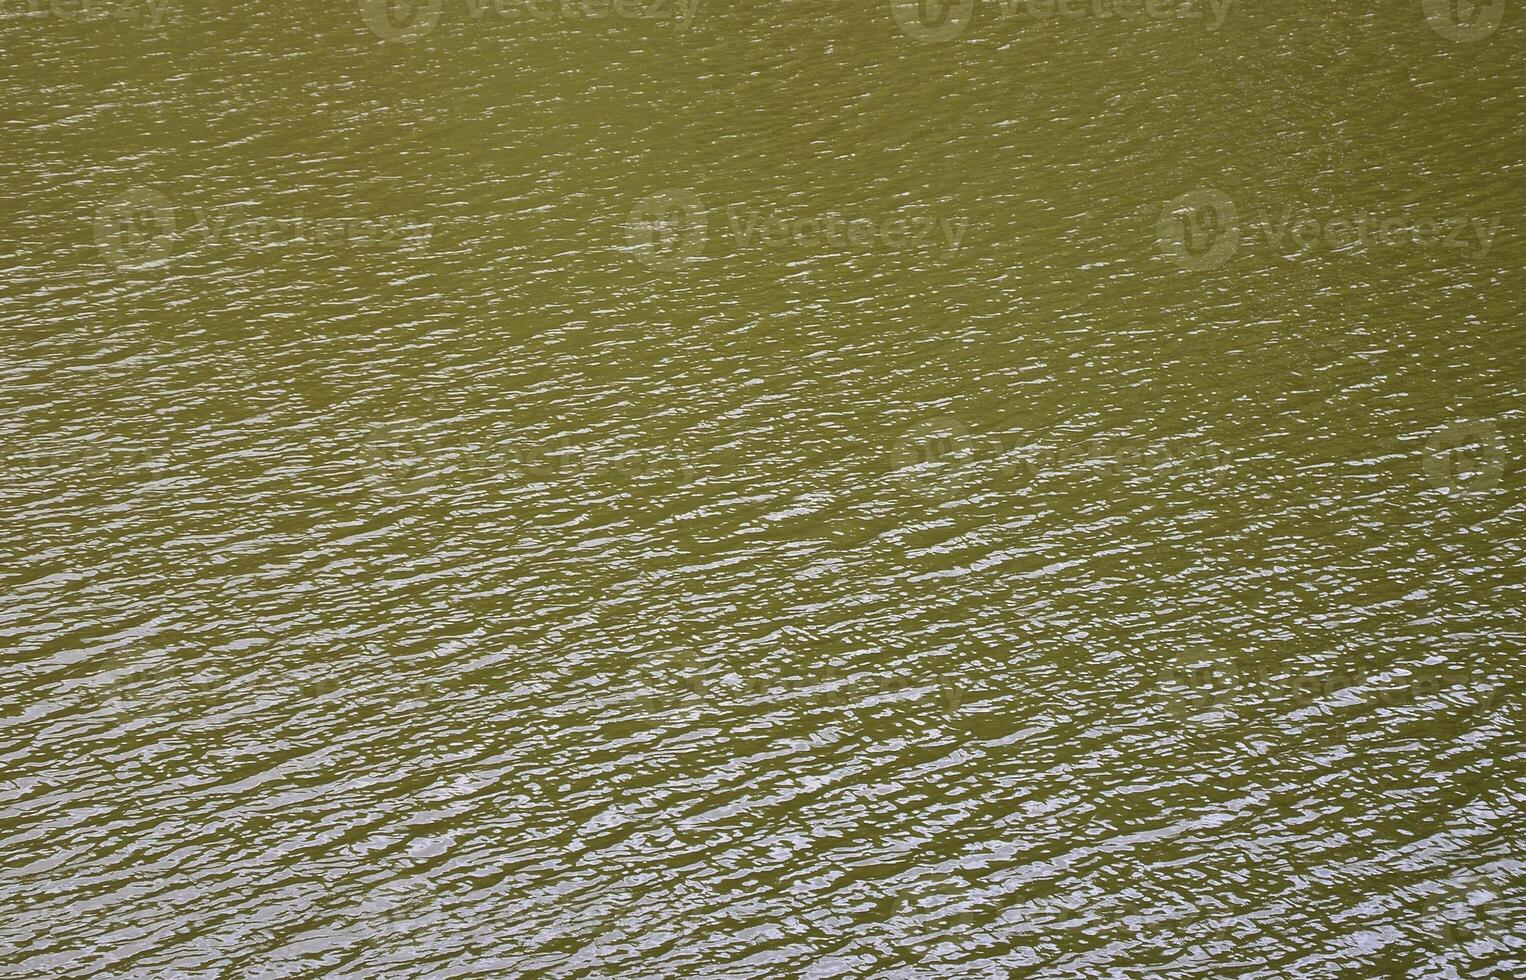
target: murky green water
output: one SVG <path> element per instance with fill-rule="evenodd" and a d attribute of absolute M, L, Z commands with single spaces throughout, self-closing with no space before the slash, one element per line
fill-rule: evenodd
<path fill-rule="evenodd" d="M 0 779 L 0 968 L 14 977 L 491 977 L 1520 976 L 1526 951 L 1520 849 L 1523 612 L 1522 25 L 1520 6 L 1431 3 L 988 3 L 927 10 L 881 3 L 666 3 L 386 6 L 10 3 L 0 6 L 0 57 L 8 82 L 1 293 L 4 737 Z"/>

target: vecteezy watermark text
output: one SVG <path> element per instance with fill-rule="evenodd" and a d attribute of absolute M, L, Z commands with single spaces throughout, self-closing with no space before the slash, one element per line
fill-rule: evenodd
<path fill-rule="evenodd" d="M 279 215 L 250 214 L 232 209 L 213 209 L 192 205 L 189 216 L 166 195 L 147 188 L 133 188 L 111 199 L 97 210 L 94 223 L 95 238 L 108 262 L 121 269 L 159 264 L 186 248 L 224 245 L 249 250 L 308 245 L 327 247 L 338 245 L 415 248 L 427 244 L 432 234 L 432 224 L 403 217 L 309 217 L 302 213 Z"/>
<path fill-rule="evenodd" d="M 488 21 L 522 25 L 544 25 L 559 22 L 579 22 L 613 20 L 673 25 L 678 31 L 687 28 L 699 14 L 701 0 L 463 0 L 466 16 L 473 23 Z M 370 31 L 383 41 L 410 43 L 429 35 L 443 18 L 445 0 L 359 0 L 360 15 Z"/>
<path fill-rule="evenodd" d="M 960 420 L 949 415 L 925 420 L 900 434 L 890 451 L 890 475 L 903 489 L 927 497 L 949 500 L 977 487 L 1006 488 L 1026 481 L 1034 483 L 1052 476 L 1094 468 L 1120 479 L 1147 475 L 1204 477 L 1229 464 L 1226 453 L 1199 440 L 1151 440 L 1136 436 L 1095 435 L 1087 438 L 1038 436 L 1028 445 L 1020 445 L 997 433 L 974 433 Z"/>
<path fill-rule="evenodd" d="M 883 218 L 845 216 L 835 211 L 809 216 L 765 212 L 757 209 L 747 210 L 729 209 L 728 227 L 738 247 L 796 247 L 811 249 L 827 246 L 867 250 L 877 248 L 890 249 L 940 245 L 948 255 L 958 250 L 968 224 L 961 218 L 936 218 L 925 213 Z"/>
<path fill-rule="evenodd" d="M 1202 704 L 1225 704 L 1251 693 L 1290 700 L 1301 707 L 1321 698 L 1344 693 L 1360 694 L 1362 700 L 1388 707 L 1411 704 L 1446 690 L 1466 690 L 1473 680 L 1467 676 L 1435 676 L 1384 686 L 1367 670 L 1359 668 L 1322 674 L 1279 673 L 1262 666 L 1232 663 L 1224 665 L 1176 666 L 1168 672 L 1169 679 L 1188 687 Z M 1502 692 L 1496 689 L 1481 695 L 1479 711 L 1487 713 L 1502 698 Z"/>
<path fill-rule="evenodd" d="M 916 251 L 947 259 L 958 251 L 969 225 L 963 217 L 939 217 L 922 208 L 908 207 L 883 215 L 845 213 L 835 210 L 816 213 L 736 206 L 727 209 L 723 227 L 733 253 L 755 249 L 855 252 L 895 252 Z M 685 190 L 671 190 L 645 197 L 634 206 L 626 225 L 628 248 L 640 261 L 654 268 L 673 269 L 705 259 L 712 225 L 710 212 L 696 194 Z"/>
<path fill-rule="evenodd" d="M 1437 34 L 1450 41 L 1467 43 L 1484 39 L 1494 34 L 1502 24 L 1507 0 L 1421 0 L 1428 26 Z"/>
<path fill-rule="evenodd" d="M 1364 209 L 1342 210 L 1300 205 L 1283 205 L 1275 209 L 1260 207 L 1249 221 L 1229 195 L 1207 187 L 1182 194 L 1165 205 L 1156 222 L 1156 236 L 1159 253 L 1185 270 L 1206 271 L 1222 267 L 1242 250 L 1249 250 L 1258 239 L 1266 249 L 1281 256 L 1298 257 L 1319 251 L 1369 253 L 1378 249 L 1429 248 L 1479 262 L 1487 258 L 1502 223 L 1501 215 L 1381 213 Z"/>
<path fill-rule="evenodd" d="M 1447 495 L 1485 494 L 1499 486 L 1508 456 L 1505 441 L 1495 425 L 1488 420 L 1462 419 L 1445 425 L 1429 437 L 1425 446 L 1424 467 L 1428 479 L 1436 489 Z"/>
<path fill-rule="evenodd" d="M 1204 23 L 1209 32 L 1220 29 L 1236 0 L 985 0 L 981 7 L 998 10 L 997 20 L 1004 24 L 1010 20 L 1045 22 L 1136 23 L 1174 21 Z M 901 31 L 909 37 L 926 42 L 952 41 L 964 34 L 977 16 L 977 0 L 890 0 L 892 16 Z"/>
<path fill-rule="evenodd" d="M 847 673 L 827 666 L 819 671 L 795 675 L 783 672 L 756 673 L 717 685 L 714 681 L 699 677 L 677 678 L 666 683 L 659 675 L 641 679 L 634 693 L 643 710 L 658 712 L 692 701 L 714 706 L 760 700 L 776 701 L 807 709 L 824 708 L 841 710 L 867 705 L 882 698 L 923 702 L 949 717 L 958 717 L 967 693 L 959 679 L 951 676 L 918 677 L 867 672 Z"/>
<path fill-rule="evenodd" d="M 91 24 L 118 23 L 140 28 L 156 28 L 179 19 L 178 0 L 0 0 L 0 20 L 16 17 L 42 20 L 46 19 Z"/>
<path fill-rule="evenodd" d="M 543 481 L 591 484 L 654 481 L 681 488 L 696 479 L 704 457 L 669 446 L 659 451 L 578 445 L 564 435 L 533 442 L 500 442 L 489 436 L 470 444 L 407 422 L 372 422 L 357 441 L 359 471 L 374 490 L 388 494 L 429 491 L 481 481 L 526 485 Z M 710 460 L 712 464 L 725 465 L 723 459 Z"/>
<path fill-rule="evenodd" d="M 1154 679 L 1163 706 L 1177 724 L 1191 723 L 1194 732 L 1210 718 L 1245 707 L 1278 704 L 1297 710 L 1321 703 L 1349 709 L 1364 705 L 1387 709 L 1444 704 L 1440 697 L 1445 694 L 1446 714 L 1425 722 L 1435 736 L 1449 737 L 1485 721 L 1505 701 L 1502 687 L 1480 687 L 1472 676 L 1445 674 L 1414 676 L 1403 672 L 1391 675 L 1356 666 L 1313 672 L 1297 666 L 1287 669 L 1253 663 L 1206 661 L 1190 650 L 1180 650 L 1173 662 Z M 1458 708 L 1460 693 L 1466 703 Z"/>

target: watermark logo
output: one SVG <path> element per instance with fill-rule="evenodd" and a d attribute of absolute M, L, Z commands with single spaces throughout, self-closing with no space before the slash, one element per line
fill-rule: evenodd
<path fill-rule="evenodd" d="M 938 218 L 925 207 L 912 205 L 888 215 L 845 214 L 838 211 L 812 212 L 730 206 L 718 231 L 734 252 L 765 248 L 803 250 L 819 254 L 831 250 L 839 252 L 915 252 L 945 261 L 955 256 L 969 227 L 963 218 Z M 630 250 L 638 259 L 652 268 L 673 269 L 705 258 L 710 229 L 709 212 L 698 195 L 686 190 L 668 190 L 642 199 L 631 212 L 625 227 Z"/>
<path fill-rule="evenodd" d="M 173 252 L 176 230 L 175 208 L 166 195 L 148 188 L 137 187 L 124 192 L 102 206 L 97 212 L 95 222 L 95 237 L 108 261 L 120 269 L 152 264 L 166 260 Z"/>
<path fill-rule="evenodd" d="M 1483 3 L 1472 0 L 1422 0 L 1427 23 L 1433 31 L 1447 40 L 1466 43 L 1482 40 L 1494 34 L 1502 22 L 1505 5 L 1504 0 L 1487 0 Z"/>
<path fill-rule="evenodd" d="M 1215 662 L 1207 653 L 1177 653 L 1156 679 L 1154 690 L 1169 721 L 1179 735 L 1190 741 L 1233 722 L 1241 710 L 1274 704 L 1292 713 L 1318 704 L 1339 705 L 1344 709 L 1367 705 L 1388 709 L 1412 706 L 1426 707 L 1444 691 L 1454 697 L 1465 695 L 1470 703 L 1441 717 L 1428 720 L 1425 725 L 1432 736 L 1455 739 L 1485 723 L 1500 700 L 1499 692 L 1480 688 L 1466 675 L 1444 673 L 1396 679 L 1374 673 L 1366 666 L 1337 666 L 1325 670 L 1283 669 L 1275 665 L 1230 661 Z"/>
<path fill-rule="evenodd" d="M 969 224 L 962 218 L 938 218 L 928 213 L 907 209 L 903 212 L 884 218 L 848 215 L 835 211 L 820 213 L 769 213 L 756 209 L 744 212 L 732 207 L 728 212 L 728 228 L 738 249 L 762 246 L 774 247 L 787 246 L 813 250 L 830 246 L 842 249 L 894 251 L 909 249 L 937 249 L 941 243 L 943 259 L 951 258 L 958 250 Z"/>
<path fill-rule="evenodd" d="M 1230 196 L 1214 189 L 1198 189 L 1172 200 L 1161 212 L 1156 228 L 1159 253 L 1185 270 L 1203 272 L 1222 267 L 1241 250 L 1250 248 L 1258 238 L 1267 252 L 1292 259 L 1320 250 L 1338 253 L 1369 253 L 1375 248 L 1438 248 L 1459 252 L 1469 260 L 1486 260 L 1503 220 L 1498 214 L 1490 216 L 1369 212 L 1365 210 L 1336 210 L 1285 204 L 1277 213 L 1262 206 L 1252 220 L 1242 220 L 1240 210 Z"/>
<path fill-rule="evenodd" d="M 381 919 L 375 944 L 387 949 L 407 944 L 420 920 L 436 919 L 443 909 L 442 899 L 425 878 L 420 875 L 395 879 L 382 886 L 364 912 L 370 919 Z M 437 927 L 439 923 L 431 922 L 431 926 Z"/>
<path fill-rule="evenodd" d="M 891 5 L 893 17 L 903 33 L 916 40 L 926 42 L 944 42 L 956 39 L 965 31 L 973 17 L 975 0 L 893 0 Z"/>
<path fill-rule="evenodd" d="M 97 685 L 92 693 L 120 713 L 138 715 L 150 714 L 154 708 L 176 701 L 196 701 L 208 698 L 221 687 L 238 680 L 227 668 L 217 665 L 189 665 L 168 659 L 135 664 L 120 672 L 106 676 L 104 685 Z"/>
<path fill-rule="evenodd" d="M 144 28 L 157 28 L 165 23 L 178 21 L 180 12 L 171 5 L 179 0 L 0 0 L 0 20 L 11 16 L 99 24 L 112 21 Z"/>
<path fill-rule="evenodd" d="M 580 445 L 564 435 L 538 441 L 506 441 L 488 432 L 466 440 L 448 431 L 404 421 L 377 421 L 362 431 L 355 445 L 355 457 L 360 466 L 359 480 L 383 492 L 408 494 L 478 485 L 485 491 L 504 492 L 527 485 L 555 482 L 585 486 L 658 482 L 676 490 L 697 481 L 705 465 L 726 466 L 725 454 L 692 453 L 671 445 L 659 451 Z"/>
<path fill-rule="evenodd" d="M 702 456 L 688 453 L 677 447 L 668 447 L 660 452 L 649 449 L 619 450 L 615 448 L 580 445 L 564 434 L 544 441 L 511 449 L 506 462 L 528 480 L 568 480 L 584 484 L 610 481 L 625 484 L 635 481 L 660 480 L 675 486 L 685 486 L 698 478 Z M 491 470 L 501 469 L 496 460 L 482 460 Z"/>
<path fill-rule="evenodd" d="M 1151 902 L 1142 897 L 1129 896 L 1115 905 L 1115 920 L 1128 930 L 1131 937 L 1142 944 L 1151 947 L 1193 945 L 1212 946 L 1220 944 L 1231 945 L 1238 941 L 1233 920 L 1214 915 L 1212 911 L 1195 904 L 1168 904 Z"/>
<path fill-rule="evenodd" d="M 1499 886 L 1483 874 L 1471 872 L 1443 883 L 1439 890 L 1428 898 L 1423 907 L 1420 928 L 1433 937 L 1440 946 L 1456 946 L 1471 940 L 1495 937 L 1509 933 L 1512 922 Z"/>
<path fill-rule="evenodd" d="M 1433 487 L 1447 494 L 1479 494 L 1488 492 L 1499 485 L 1504 469 L 1506 450 L 1503 438 L 1491 422 L 1479 420 L 1460 420 L 1445 426 L 1427 441 L 1423 467 Z"/>
<path fill-rule="evenodd" d="M 970 721 L 965 706 L 969 691 L 966 679 L 949 675 L 912 675 L 867 671 L 849 672 L 830 666 L 796 672 L 759 669 L 746 675 L 731 673 L 719 678 L 692 672 L 686 660 L 679 659 L 662 666 L 650 666 L 639 672 L 630 688 L 630 702 L 645 714 L 660 714 L 679 706 L 727 710 L 735 704 L 766 702 L 805 712 L 821 710 L 848 712 L 865 709 L 881 698 L 892 698 L 920 705 L 936 723 L 964 725 Z"/>
<path fill-rule="evenodd" d="M 190 206 L 195 221 L 182 230 L 178 217 L 182 211 L 170 197 L 149 188 L 134 187 L 107 202 L 95 212 L 95 236 L 108 262 L 122 269 L 159 263 L 171 258 L 180 245 L 227 247 L 253 252 L 298 246 L 330 247 L 340 243 L 353 246 L 414 249 L 430 242 L 434 226 L 402 217 L 361 218 L 344 216 L 312 219 L 300 213 L 289 216 L 259 215 L 233 215 L 229 210 Z"/>
<path fill-rule="evenodd" d="M 961 880 L 948 878 L 937 881 L 920 883 L 911 888 L 887 894 L 877 902 L 877 912 L 887 922 L 909 930 L 907 947 L 903 952 L 911 961 L 920 963 L 940 936 L 956 936 L 962 941 L 996 941 L 985 920 L 971 904 L 969 885 Z"/>
<path fill-rule="evenodd" d="M 688 27 L 699 11 L 700 0 L 465 0 L 466 12 L 471 22 L 481 21 L 491 13 L 493 20 L 526 24 L 536 23 L 600 21 L 611 18 L 623 21 L 663 22 L 673 24 L 679 32 Z M 360 0 L 360 13 L 368 28 L 384 42 L 412 43 L 430 34 L 439 22 L 444 0 Z"/>
<path fill-rule="evenodd" d="M 1219 31 L 1236 0 L 988 0 L 987 7 L 999 7 L 997 19 L 1002 23 L 1022 18 L 1038 23 L 1114 23 L 1131 26 L 1152 22 L 1205 22 L 1207 31 Z M 893 16 L 901 31 L 908 36 L 922 42 L 945 42 L 955 40 L 963 34 L 973 19 L 975 0 L 891 0 Z"/>
<path fill-rule="evenodd" d="M 1185 193 L 1166 205 L 1157 222 L 1157 242 L 1163 255 L 1184 269 L 1191 271 L 1207 271 L 1221 267 L 1233 257 L 1238 247 L 1240 235 L 1237 212 L 1233 201 L 1227 194 L 1210 188 L 1204 188 Z"/>
<path fill-rule="evenodd" d="M 439 20 L 444 0 L 360 0 L 359 7 L 361 16 L 370 30 L 383 41 L 396 41 L 407 44 L 417 41 L 431 33 Z"/>
<path fill-rule="evenodd" d="M 951 416 L 943 416 L 926 420 L 905 431 L 896 440 L 892 453 L 891 466 L 894 478 L 904 488 L 925 493 L 952 493 L 958 490 L 959 476 L 974 448 L 974 439 L 968 427 L 960 420 Z"/>
<path fill-rule="evenodd" d="M 438 471 L 432 464 L 426 441 L 412 428 L 401 422 L 371 422 L 359 442 L 358 449 L 369 482 L 377 489 L 411 494 L 432 488 L 437 483 Z"/>
<path fill-rule="evenodd" d="M 1230 687 L 1221 681 L 1218 665 L 1208 653 L 1187 645 L 1180 645 L 1173 648 L 1164 674 L 1159 685 L 1167 715 L 1184 733 L 1197 734 L 1200 728 L 1211 728 L 1210 720 L 1216 720 L 1220 709 L 1226 707 L 1231 699 Z"/>
<path fill-rule="evenodd" d="M 1057 477 L 1132 481 L 1189 479 L 1197 483 L 1221 484 L 1234 479 L 1233 458 L 1223 449 L 1195 438 L 1147 439 L 1138 435 L 1100 433 L 1080 438 L 1068 433 L 1016 441 L 996 432 L 975 433 L 954 416 L 940 416 L 920 422 L 898 436 L 887 454 L 890 478 L 903 487 L 934 499 L 952 500 L 978 486 L 1005 491 L 1021 485 L 1035 486 Z"/>
<path fill-rule="evenodd" d="M 703 258 L 707 235 L 707 221 L 704 206 L 695 193 L 680 189 L 664 191 L 644 198 L 632 210 L 626 226 L 628 243 L 642 262 L 655 269 L 673 270 Z"/>
<path fill-rule="evenodd" d="M 904 433 L 897 440 L 896 458 L 901 467 L 909 467 L 937 461 L 954 453 L 969 441 L 969 429 L 963 422 L 951 416 L 943 416 L 921 422 Z"/>

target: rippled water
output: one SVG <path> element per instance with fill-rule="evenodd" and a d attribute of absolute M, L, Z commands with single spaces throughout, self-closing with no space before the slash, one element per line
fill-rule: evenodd
<path fill-rule="evenodd" d="M 1 291 L 4 735 L 0 788 L 0 965 L 10 977 L 793 976 L 1519 976 L 1526 951 L 1520 849 L 1523 612 L 1522 23 L 1519 5 L 1422 3 L 932 4 L 668 3 L 388 6 L 13 2 L 0 7 L 0 61 L 10 79 Z"/>

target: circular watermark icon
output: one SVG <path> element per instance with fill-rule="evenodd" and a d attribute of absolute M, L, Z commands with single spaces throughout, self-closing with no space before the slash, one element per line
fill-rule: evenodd
<path fill-rule="evenodd" d="M 896 481 L 904 488 L 929 495 L 952 496 L 974 477 L 971 457 L 979 442 L 963 422 L 953 416 L 942 416 L 919 422 L 896 438 L 891 457 L 891 470 Z"/>
<path fill-rule="evenodd" d="M 1448 424 L 1427 441 L 1424 463 L 1426 474 L 1433 486 L 1447 494 L 1483 493 L 1498 487 L 1504 470 L 1506 451 L 1503 438 L 1492 423 L 1479 420 L 1462 420 Z"/>
<path fill-rule="evenodd" d="M 1220 712 L 1226 708 L 1233 695 L 1229 680 L 1221 675 L 1212 667 L 1204 668 L 1177 668 L 1169 671 L 1158 682 L 1156 688 L 1166 717 L 1183 737 L 1194 739 L 1213 729 Z"/>
<path fill-rule="evenodd" d="M 1473 0 L 1423 0 L 1423 6 L 1427 22 L 1432 30 L 1445 39 L 1456 42 L 1473 42 L 1489 37 L 1497 31 L 1503 19 L 1505 4 L 1504 0 L 1486 0 L 1480 3 Z"/>
<path fill-rule="evenodd" d="M 1509 932 L 1511 923 L 1499 885 L 1482 874 L 1470 872 L 1441 884 L 1440 888 L 1427 897 L 1421 908 L 1420 928 L 1442 945 L 1455 946 L 1474 939 L 1496 938 Z"/>
<path fill-rule="evenodd" d="M 1184 269 L 1191 271 L 1206 271 L 1222 267 L 1236 253 L 1240 235 L 1236 208 L 1231 198 L 1223 192 L 1206 188 L 1188 192 L 1171 201 L 1162 211 L 1156 226 L 1157 240 L 1162 254 Z"/>
<path fill-rule="evenodd" d="M 633 209 L 627 223 L 627 239 L 640 260 L 652 268 L 676 269 L 703 256 L 707 235 L 706 211 L 698 195 L 686 190 L 669 190 L 643 198 Z"/>
<path fill-rule="evenodd" d="M 922 42 L 942 42 L 954 40 L 963 33 L 972 19 L 974 10 L 974 0 L 891 0 L 892 14 L 901 31 L 909 37 Z"/>
<path fill-rule="evenodd" d="M 95 237 L 108 260 L 119 268 L 142 265 L 167 259 L 173 251 L 176 229 L 175 208 L 168 196 L 153 190 L 139 187 L 123 192 L 101 207 L 95 216 Z"/>
<path fill-rule="evenodd" d="M 170 660 L 127 664 L 98 682 L 84 686 L 85 705 L 121 719 L 149 716 L 171 704 L 205 704 L 222 686 L 242 680 L 225 667 L 217 665 L 201 665 Z"/>
<path fill-rule="evenodd" d="M 1127 897 L 1115 906 L 1112 917 L 1117 924 L 1127 929 L 1133 939 L 1148 947 L 1180 944 L 1186 942 L 1205 946 L 1218 943 L 1230 944 L 1236 941 L 1236 930 L 1231 921 L 1217 916 L 1196 904 L 1173 905 L 1140 897 Z"/>
<path fill-rule="evenodd" d="M 376 489 L 397 491 L 408 494 L 432 488 L 439 475 L 431 465 L 429 447 L 414 429 L 400 422 L 374 422 L 369 425 L 358 444 L 360 459 L 366 470 L 364 476 Z"/>
<path fill-rule="evenodd" d="M 370 31 L 384 41 L 414 42 L 428 35 L 438 22 L 443 5 L 443 0 L 359 0 L 360 14 Z"/>
<path fill-rule="evenodd" d="M 987 928 L 989 924 L 970 903 L 970 888 L 959 880 L 946 879 L 937 881 L 914 883 L 899 890 L 882 894 L 875 903 L 875 915 L 892 928 L 905 931 L 902 953 L 915 961 L 921 961 L 940 936 L 956 936 L 962 940 L 977 939 L 994 941 Z"/>

